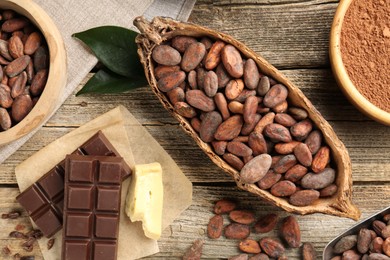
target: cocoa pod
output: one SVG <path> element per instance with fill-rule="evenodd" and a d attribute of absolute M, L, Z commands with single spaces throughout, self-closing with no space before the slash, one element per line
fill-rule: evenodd
<path fill-rule="evenodd" d="M 24 70 L 25 70 L 31 59 L 30 56 L 26 55 L 24 55 L 14 60 L 10 63 L 8 65 L 5 70 L 5 74 L 6 73 L 8 77 L 13 77 L 19 74 Z"/>
<path fill-rule="evenodd" d="M 218 77 L 218 88 L 222 88 L 226 86 L 231 79 L 230 75 L 229 75 L 224 66 L 221 62 L 217 67 L 216 69 L 216 73 Z"/>
<path fill-rule="evenodd" d="M 12 127 L 12 123 L 11 118 L 8 112 L 5 108 L 0 107 L 0 128 L 5 131 Z"/>
<path fill-rule="evenodd" d="M 359 230 L 359 231 L 357 239 L 357 249 L 360 253 L 365 254 L 367 251 L 368 253 L 369 247 L 370 245 L 372 240 L 370 231 L 368 229 L 364 228 L 363 228 Z"/>
<path fill-rule="evenodd" d="M 216 41 L 212 46 L 209 51 L 206 57 L 204 65 L 207 70 L 211 70 L 215 68 L 220 63 L 221 59 L 221 52 L 225 45 L 225 43 L 221 41 Z"/>
<path fill-rule="evenodd" d="M 320 197 L 330 197 L 337 193 L 338 188 L 336 184 L 332 184 L 320 190 Z"/>
<path fill-rule="evenodd" d="M 257 88 L 260 78 L 260 77 L 257 65 L 254 61 L 253 59 L 248 59 L 245 63 L 243 76 L 245 84 L 248 89 L 253 90 Z"/>
<path fill-rule="evenodd" d="M 282 113 L 277 113 L 275 116 L 275 122 L 282 125 L 286 127 L 290 127 L 297 123 L 297 122 L 293 117 L 288 114 Z"/>
<path fill-rule="evenodd" d="M 202 120 L 199 133 L 201 139 L 205 142 L 210 142 L 214 140 L 214 136 L 217 130 L 217 129 L 222 122 L 222 118 L 220 114 L 216 111 L 212 111 L 212 112 L 207 113 L 204 119 Z"/>
<path fill-rule="evenodd" d="M 308 135 L 305 141 L 305 143 L 309 148 L 309 149 L 313 155 L 317 153 L 321 146 L 322 140 L 322 135 L 320 131 L 318 130 L 314 130 Z"/>
<path fill-rule="evenodd" d="M 277 258 L 283 255 L 285 251 L 285 249 L 281 243 L 274 239 L 266 237 L 267 238 L 262 238 L 260 241 L 260 246 L 263 251 L 269 256 L 275 258 Z"/>
<path fill-rule="evenodd" d="M 310 189 L 316 189 L 316 190 L 324 188 L 328 186 L 334 182 L 336 174 L 335 175 L 335 170 L 331 168 L 325 168 L 322 172 L 316 173 L 307 173 L 301 180 L 301 185 L 303 188 Z"/>
<path fill-rule="evenodd" d="M 303 260 L 315 260 L 317 256 L 314 246 L 310 243 L 306 242 L 307 243 L 303 243 L 302 250 L 302 256 Z"/>
<path fill-rule="evenodd" d="M 183 36 L 179 35 L 181 36 L 177 36 L 172 39 L 172 47 L 179 51 L 180 53 L 184 53 L 187 48 L 192 44 L 197 42 L 197 41 L 194 37 L 188 36 Z"/>
<path fill-rule="evenodd" d="M 254 157 L 255 156 L 260 155 L 260 154 L 267 153 L 267 145 L 266 140 L 265 140 L 263 135 L 256 132 L 252 132 L 249 136 L 248 144 L 251 149 L 252 149 Z"/>
<path fill-rule="evenodd" d="M 225 90 L 225 95 L 227 99 L 232 100 L 238 97 L 241 92 L 243 91 L 244 87 L 244 82 L 241 80 L 243 79 L 231 79 L 227 84 Z"/>
<path fill-rule="evenodd" d="M 215 139 L 222 141 L 228 141 L 233 139 L 238 136 L 241 130 L 243 124 L 243 120 L 242 116 L 238 115 L 236 115 L 231 117 L 225 121 L 221 124 L 219 126 L 215 134 Z"/>
<path fill-rule="evenodd" d="M 261 252 L 261 249 L 259 244 L 256 240 L 250 239 L 245 239 L 239 243 L 239 249 L 244 252 L 247 253 L 253 254 L 257 254 Z"/>
<path fill-rule="evenodd" d="M 273 212 L 262 217 L 255 223 L 254 228 L 255 233 L 267 233 L 274 229 L 277 223 L 278 219 L 278 215 L 274 214 Z"/>
<path fill-rule="evenodd" d="M 293 141 L 286 143 L 277 143 L 274 148 L 275 148 L 275 151 L 280 154 L 285 155 L 293 153 L 294 149 L 300 142 L 296 141 L 293 140 Z"/>
<path fill-rule="evenodd" d="M 186 99 L 188 103 L 192 106 L 205 112 L 210 112 L 214 110 L 215 110 L 215 105 L 214 100 L 206 96 L 203 91 L 199 90 L 190 90 L 186 92 Z"/>
<path fill-rule="evenodd" d="M 174 108 L 175 112 L 182 116 L 186 118 L 192 118 L 196 116 L 196 112 L 195 109 L 185 102 L 177 102 L 174 106 Z"/>
<path fill-rule="evenodd" d="M 48 70 L 46 69 L 42 69 L 36 73 L 31 83 L 30 90 L 31 94 L 34 96 L 39 96 L 43 91 L 46 85 L 47 80 L 48 76 Z"/>
<path fill-rule="evenodd" d="M 180 67 L 176 65 L 175 66 L 171 66 L 159 65 L 155 68 L 154 73 L 154 74 L 157 80 L 158 80 L 174 72 L 176 72 L 180 71 Z"/>
<path fill-rule="evenodd" d="M 333 252 L 336 254 L 340 254 L 356 246 L 357 242 L 357 235 L 350 235 L 343 237 L 335 244 L 333 248 Z"/>
<path fill-rule="evenodd" d="M 218 88 L 218 79 L 216 73 L 213 71 L 208 71 L 205 76 L 204 79 L 204 86 L 203 86 L 205 94 L 210 97 L 214 97 L 216 95 Z"/>
<path fill-rule="evenodd" d="M 223 155 L 223 159 L 231 166 L 235 169 L 239 171 L 244 167 L 244 164 L 242 160 L 238 157 L 230 153 L 226 153 Z"/>
<path fill-rule="evenodd" d="M 250 233 L 250 228 L 248 225 L 236 223 L 231 223 L 225 227 L 224 234 L 226 238 L 231 239 L 244 239 L 248 237 Z"/>
<path fill-rule="evenodd" d="M 295 206 L 307 206 L 311 204 L 316 200 L 319 198 L 319 192 L 315 190 L 300 190 L 291 195 L 289 199 L 290 204 L 294 205 Z"/>
<path fill-rule="evenodd" d="M 301 233 L 299 225 L 295 217 L 293 216 L 287 216 L 283 221 L 281 228 L 281 234 L 282 238 L 286 241 L 289 246 L 293 248 L 297 248 L 300 246 L 301 240 Z"/>
<path fill-rule="evenodd" d="M 330 151 L 329 147 L 325 146 L 323 147 L 321 147 L 315 155 L 312 162 L 312 170 L 317 173 L 323 171 L 327 165 L 330 159 Z"/>
<path fill-rule="evenodd" d="M 179 52 L 175 49 L 168 45 L 159 45 L 154 48 L 152 52 L 152 56 L 153 60 L 159 64 L 163 65 L 170 66 L 178 65 L 181 61 L 181 56 Z"/>
<path fill-rule="evenodd" d="M 212 239 L 216 239 L 220 237 L 222 235 L 223 229 L 223 217 L 220 215 L 216 215 L 211 218 L 210 219 L 207 228 L 207 233 L 208 237 Z"/>
<path fill-rule="evenodd" d="M 285 179 L 294 182 L 298 182 L 308 171 L 308 169 L 300 164 L 296 164 L 287 171 L 284 176 Z"/>
<path fill-rule="evenodd" d="M 223 120 L 227 120 L 230 116 L 230 114 L 227 103 L 225 96 L 221 93 L 217 93 L 214 97 L 214 100 L 216 105 L 220 112 L 222 116 Z"/>
<path fill-rule="evenodd" d="M 249 96 L 245 101 L 243 112 L 243 116 L 245 123 L 252 123 L 255 119 L 258 103 L 257 97 L 253 96 Z"/>
<path fill-rule="evenodd" d="M 291 142 L 292 140 L 290 133 L 287 128 L 279 124 L 273 123 L 266 125 L 264 129 L 264 135 L 270 138 L 272 142 L 273 141 L 278 142 L 283 142 L 288 143 L 286 142 Z"/>
<path fill-rule="evenodd" d="M 233 142 L 228 142 L 227 147 L 227 151 L 237 156 L 244 157 L 252 155 L 252 149 L 248 147 L 248 146 L 241 142 L 235 141 L 231 141 Z M 221 120 L 222 122 L 222 117 Z"/>
<path fill-rule="evenodd" d="M 214 207 L 214 212 L 217 214 L 223 214 L 228 213 L 235 209 L 236 209 L 237 205 L 234 201 L 226 199 L 222 199 L 217 201 Z"/>
<path fill-rule="evenodd" d="M 233 221 L 237 223 L 249 225 L 253 223 L 255 221 L 255 217 L 253 212 L 248 210 L 234 210 L 229 213 L 229 218 Z"/>
<path fill-rule="evenodd" d="M 13 120 L 16 122 L 19 122 L 26 117 L 28 113 L 32 110 L 33 106 L 33 104 L 30 96 L 28 95 L 21 95 L 16 98 L 15 99 L 12 105 L 11 115 Z"/>
<path fill-rule="evenodd" d="M 163 92 L 167 92 L 177 87 L 183 82 L 184 82 L 186 76 L 184 72 L 182 71 L 176 71 L 178 72 L 173 72 L 166 75 L 158 80 L 157 85 L 159 89 Z"/>
<path fill-rule="evenodd" d="M 311 166 L 313 158 L 312 159 L 312 155 L 307 145 L 303 143 L 299 143 L 294 149 L 294 154 L 298 161 L 303 165 L 308 167 Z"/>
<path fill-rule="evenodd" d="M 288 91 L 286 87 L 281 84 L 277 84 L 273 86 L 272 86 L 264 97 L 263 102 L 266 107 L 272 108 L 286 100 L 288 93 Z"/>
<path fill-rule="evenodd" d="M 257 89 L 257 94 L 261 96 L 265 96 L 266 94 L 269 90 L 271 86 L 270 87 L 270 82 L 268 77 L 266 76 L 262 76 L 260 80 Z"/>
<path fill-rule="evenodd" d="M 262 154 L 255 157 L 250 161 L 246 164 L 244 166 L 241 170 L 240 173 L 240 177 L 241 181 L 248 184 L 252 184 L 258 181 L 263 178 L 268 171 L 271 165 L 272 159 L 270 155 L 266 154 Z"/>
<path fill-rule="evenodd" d="M 303 141 L 308 135 L 311 131 L 313 126 L 311 120 L 307 119 L 304 120 L 299 122 L 292 126 L 291 126 L 290 130 L 291 134 L 295 139 L 299 141 Z"/>
<path fill-rule="evenodd" d="M 294 155 L 290 154 L 290 155 L 283 156 L 275 165 L 273 168 L 276 173 L 284 173 L 286 172 L 297 163 L 297 161 Z"/>
<path fill-rule="evenodd" d="M 257 186 L 258 185 L 260 189 L 266 190 L 270 188 L 279 181 L 282 177 L 282 175 L 274 172 L 273 170 L 269 170 L 263 178 L 257 182 Z"/>
<path fill-rule="evenodd" d="M 229 44 L 228 44 L 226 45 L 225 45 L 221 52 L 221 56 L 222 62 L 227 72 L 234 78 L 239 78 L 243 76 L 243 62 L 241 56 L 241 55 L 237 49 L 233 46 Z"/>
<path fill-rule="evenodd" d="M 277 197 L 286 197 L 291 195 L 296 192 L 296 185 L 292 182 L 287 180 L 283 180 L 276 183 L 276 184 L 272 186 L 271 190 L 271 194 Z"/>
<path fill-rule="evenodd" d="M 184 71 L 188 72 L 195 69 L 200 63 L 202 60 L 206 53 L 206 49 L 203 43 L 199 42 L 195 42 L 188 46 L 188 47 L 184 53 L 183 57 L 181 61 L 181 67 Z"/>
<path fill-rule="evenodd" d="M 222 155 L 224 154 L 226 150 L 227 142 L 225 141 L 213 141 L 212 144 L 215 153 L 221 156 Z"/>

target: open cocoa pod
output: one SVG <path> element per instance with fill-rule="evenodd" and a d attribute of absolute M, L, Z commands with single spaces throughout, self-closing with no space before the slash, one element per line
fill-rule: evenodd
<path fill-rule="evenodd" d="M 345 147 L 328 123 L 298 88 L 262 57 L 229 35 L 190 23 L 183 23 L 167 18 L 155 17 L 151 23 L 141 17 L 134 19 L 134 23 L 141 33 L 137 36 L 138 52 L 148 81 L 154 92 L 163 105 L 180 123 L 183 130 L 190 135 L 213 162 L 231 176 L 239 188 L 256 195 L 289 212 L 301 214 L 322 213 L 355 219 L 360 218 L 360 212 L 352 202 L 352 175 L 350 158 Z M 320 147 L 308 154 L 307 147 L 311 145 L 306 140 L 308 132 L 303 136 L 294 133 L 293 128 L 305 127 L 309 124 L 321 137 Z M 257 132 L 267 152 L 262 152 L 258 145 L 250 145 L 251 133 L 242 134 L 242 127 L 251 124 L 257 125 L 249 131 Z M 274 171 L 278 180 L 271 185 L 261 190 L 259 182 L 268 173 Z M 308 178 L 292 174 L 288 177 L 286 171 L 296 165 L 310 172 Z M 225 73 L 232 82 L 215 88 L 216 81 L 222 80 L 221 72 L 216 66 L 223 63 Z M 270 89 L 261 94 L 258 86 L 265 74 Z M 290 152 L 281 152 L 282 156 L 275 155 L 276 145 L 282 146 L 289 142 Z M 194 84 L 194 75 L 198 69 L 213 75 L 207 76 L 207 84 L 198 74 Z M 311 182 L 311 178 L 319 179 L 314 182 L 323 184 L 311 186 L 304 183 Z M 281 158 L 289 162 L 277 166 L 276 160 Z M 301 148 L 291 150 L 291 143 L 300 144 Z M 319 168 L 314 166 L 314 161 L 324 161 Z M 202 132 L 202 126 L 207 120 L 208 128 Z M 222 143 L 222 150 L 218 148 L 217 142 Z M 182 94 L 174 96 L 171 92 L 179 92 Z M 216 101 L 218 95 L 224 102 Z M 164 76 L 160 69 L 168 71 Z M 253 117 L 257 117 L 257 122 L 253 123 Z M 299 123 L 300 127 L 292 126 Z M 244 97 L 243 92 L 249 94 Z M 207 64 L 210 60 L 213 65 Z M 290 114 L 286 115 L 287 108 Z M 211 52 L 215 53 L 208 57 Z"/>

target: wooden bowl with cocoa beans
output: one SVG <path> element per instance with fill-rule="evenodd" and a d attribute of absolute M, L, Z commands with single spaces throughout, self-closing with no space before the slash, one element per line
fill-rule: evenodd
<path fill-rule="evenodd" d="M 182 23 L 168 18 L 156 17 L 150 23 L 140 16 L 133 21 L 142 34 L 137 36 L 138 52 L 150 86 L 162 104 L 179 122 L 183 130 L 189 134 L 214 163 L 233 178 L 239 188 L 250 192 L 290 212 L 301 214 L 308 214 L 317 212 L 356 219 L 360 217 L 360 212 L 352 202 L 352 178 L 351 163 L 347 150 L 328 123 L 299 89 L 262 57 L 229 35 L 190 23 Z"/>
<path fill-rule="evenodd" d="M 0 4 L 0 101 L 0 146 L 9 143 L 22 137 L 41 125 L 43 121 L 52 115 L 58 103 L 60 93 L 64 90 L 66 82 L 66 54 L 62 36 L 47 13 L 31 0 L 2 0 Z"/>

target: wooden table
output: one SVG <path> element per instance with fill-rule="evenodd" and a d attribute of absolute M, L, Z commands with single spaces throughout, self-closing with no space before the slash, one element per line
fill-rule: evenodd
<path fill-rule="evenodd" d="M 390 199 L 390 156 L 390 128 L 374 122 L 363 115 L 352 106 L 343 95 L 336 84 L 330 68 L 328 56 L 328 41 L 331 22 L 338 3 L 330 0 L 259 0 L 248 2 L 240 0 L 226 0 L 216 1 L 202 0 L 197 2 L 190 18 L 192 22 L 207 26 L 230 34 L 243 42 L 266 58 L 292 80 L 307 96 L 333 127 L 348 149 L 352 160 L 354 188 L 353 199 L 361 210 L 363 218 L 387 206 Z M 76 97 L 72 94 L 54 116 L 23 146 L 0 166 L 0 203 L 1 213 L 21 208 L 15 201 L 18 191 L 14 173 L 15 166 L 46 145 L 83 124 L 120 104 L 126 106 L 168 152 L 192 182 L 194 186 L 192 205 L 168 228 L 164 232 L 159 244 L 161 252 L 149 258 L 170 259 L 180 258 L 196 238 L 206 239 L 202 257 L 211 259 L 226 258 L 239 254 L 237 247 L 238 241 L 221 238 L 217 240 L 209 240 L 205 233 L 208 220 L 213 215 L 211 210 L 215 201 L 222 198 L 235 198 L 239 200 L 241 208 L 253 209 L 259 215 L 275 211 L 282 217 L 289 214 L 243 191 L 237 190 L 230 177 L 212 163 L 208 158 L 180 128 L 177 123 L 162 107 L 149 88 L 144 88 L 124 94 Z M 297 216 L 302 232 L 302 241 L 313 243 L 317 251 L 319 260 L 325 245 L 335 236 L 356 222 L 352 220 L 320 214 L 306 216 Z M 20 223 L 26 225 L 26 230 L 32 227 L 24 211 L 22 217 L 16 220 L 0 220 L 0 248 L 9 245 L 13 254 L 19 252 L 23 255 L 36 255 L 36 259 L 42 259 L 37 244 L 30 254 L 21 249 L 19 240 L 9 238 L 8 234 Z M 291 259 L 300 259 L 300 249 L 288 249 L 286 255 Z M 266 235 L 273 237 L 277 237 L 277 230 Z M 13 259 L 6 257 L 0 253 L 0 259 Z M 250 235 L 257 239 L 265 235 Z"/>

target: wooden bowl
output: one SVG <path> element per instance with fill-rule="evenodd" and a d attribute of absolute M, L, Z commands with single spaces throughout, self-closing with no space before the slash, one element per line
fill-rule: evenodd
<path fill-rule="evenodd" d="M 60 33 L 52 20 L 45 11 L 32 1 L 30 0 L 2 0 L 0 3 L 0 9 L 11 9 L 28 18 L 31 22 L 37 26 L 45 38 L 49 49 L 50 63 L 48 78 L 45 88 L 39 100 L 30 113 L 20 122 L 9 129 L 0 133 L 0 146 L 7 144 L 22 137 L 38 127 L 51 115 L 56 107 L 60 95 L 65 87 L 67 75 L 66 56 L 65 47 Z"/>
<path fill-rule="evenodd" d="M 138 52 L 141 62 L 144 66 L 145 70 L 145 74 L 153 91 L 163 105 L 178 121 L 185 132 L 191 136 L 198 145 L 214 163 L 233 178 L 239 188 L 247 191 L 258 196 L 287 211 L 302 214 L 309 214 L 319 212 L 327 214 L 351 218 L 357 220 L 360 216 L 360 211 L 352 202 L 352 175 L 351 162 L 347 150 L 344 145 L 337 136 L 330 125 L 322 116 L 301 91 L 279 71 L 258 54 L 253 51 L 246 46 L 229 35 L 204 27 L 195 24 L 179 22 L 168 18 L 156 17 L 149 23 L 144 17 L 138 17 L 133 21 L 141 33 L 135 38 L 139 48 Z M 218 155 L 213 150 L 209 144 L 202 141 L 198 134 L 192 127 L 189 121 L 176 112 L 173 106 L 164 94 L 158 89 L 154 71 L 154 65 L 151 55 L 153 48 L 179 35 L 184 35 L 196 37 L 196 38 L 205 36 L 231 44 L 235 47 L 246 57 L 254 60 L 263 74 L 271 77 L 288 88 L 289 92 L 288 100 L 291 105 L 303 108 L 308 112 L 309 117 L 322 133 L 327 144 L 330 148 L 337 172 L 336 183 L 339 187 L 337 193 L 331 197 L 327 198 L 321 198 L 311 205 L 301 207 L 290 204 L 286 198 L 273 196 L 269 191 L 260 189 L 256 184 L 246 184 L 241 181 L 239 172 L 228 164 Z"/>
<path fill-rule="evenodd" d="M 390 125 L 390 113 L 383 110 L 374 105 L 365 98 L 358 90 L 353 83 L 349 77 L 346 69 L 343 63 L 340 47 L 341 45 L 340 41 L 341 31 L 345 15 L 349 7 L 353 0 L 341 0 L 335 14 L 333 22 L 331 29 L 329 51 L 331 66 L 337 82 L 344 94 L 355 107 L 363 113 L 374 120 L 386 125 Z"/>

